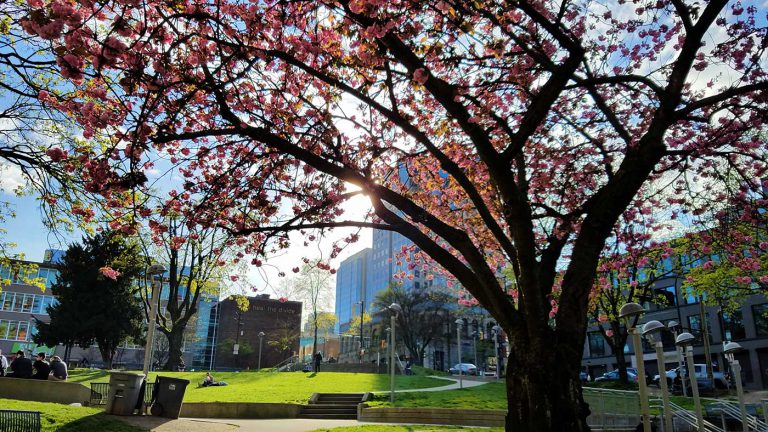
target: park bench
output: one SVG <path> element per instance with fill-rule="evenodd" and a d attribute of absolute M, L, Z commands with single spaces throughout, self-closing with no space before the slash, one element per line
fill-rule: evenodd
<path fill-rule="evenodd" d="M 41 421 L 40 412 L 36 411 L 4 410 L 0 410 L 0 431 L 7 432 L 41 432 Z"/>

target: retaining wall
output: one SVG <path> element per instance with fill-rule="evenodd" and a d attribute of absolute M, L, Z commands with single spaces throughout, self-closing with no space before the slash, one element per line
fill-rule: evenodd
<path fill-rule="evenodd" d="M 69 404 L 76 403 L 87 404 L 90 399 L 90 389 L 82 384 L 73 382 L 40 380 L 0 377 L 0 398 Z"/>

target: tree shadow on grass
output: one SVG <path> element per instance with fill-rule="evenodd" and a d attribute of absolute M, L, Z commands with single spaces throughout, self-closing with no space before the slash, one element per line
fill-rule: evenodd
<path fill-rule="evenodd" d="M 313 378 L 317 376 L 317 372 L 313 372 L 310 374 L 306 376 L 309 378 Z"/>
<path fill-rule="evenodd" d="M 104 431 L 117 432 L 134 432 L 145 431 L 146 429 L 127 424 L 117 419 L 108 417 L 104 414 L 101 413 L 88 416 L 82 417 L 70 422 L 58 425 L 53 429 L 50 424 L 46 427 L 45 421 L 43 421 L 43 431 L 54 430 L 58 432 L 100 432 Z"/>

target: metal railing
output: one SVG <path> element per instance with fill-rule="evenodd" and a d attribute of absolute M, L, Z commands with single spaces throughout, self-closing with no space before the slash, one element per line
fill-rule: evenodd
<path fill-rule="evenodd" d="M 637 426 L 641 422 L 639 397 L 638 392 L 585 387 L 583 390 L 583 396 L 586 403 L 588 403 L 591 413 L 587 420 L 589 427 L 593 430 L 606 430 L 617 431 L 621 430 L 634 431 Z"/>
<path fill-rule="evenodd" d="M 683 423 L 693 430 L 697 430 L 697 419 L 695 413 L 684 408 L 672 402 L 669 403 L 673 418 L 673 423 Z M 703 431 L 698 432 L 725 432 L 724 430 L 704 419 L 703 423 L 704 427 Z M 659 403 L 657 398 L 655 403 Z"/>
<path fill-rule="evenodd" d="M 301 361 L 298 355 L 295 356 L 292 356 L 282 361 L 268 370 L 272 371 L 272 372 L 301 371 L 305 363 Z"/>
<path fill-rule="evenodd" d="M 723 417 L 725 417 L 736 420 L 741 424 L 741 412 L 738 403 L 729 401 L 719 400 L 716 405 L 708 409 L 708 411 L 717 412 Z M 768 431 L 768 424 L 757 417 L 757 416 L 747 413 L 746 417 L 747 423 L 747 430 L 760 431 Z"/>

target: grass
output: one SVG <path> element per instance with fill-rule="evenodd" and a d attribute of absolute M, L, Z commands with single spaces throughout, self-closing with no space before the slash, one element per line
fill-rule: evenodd
<path fill-rule="evenodd" d="M 190 380 L 190 384 L 187 388 L 184 402 L 260 402 L 283 403 L 306 403 L 313 393 L 328 392 L 351 392 L 358 393 L 389 390 L 389 376 L 381 374 L 323 372 L 318 373 L 288 372 L 281 373 L 265 372 L 223 372 L 214 374 L 215 380 L 227 382 L 228 386 L 218 387 L 198 387 L 205 376 L 205 372 L 160 372 L 161 375 Z M 396 387 L 402 389 L 436 387 L 446 385 L 447 381 L 423 376 L 396 376 Z M 80 382 L 88 386 L 91 382 L 109 382 L 108 371 L 74 370 L 68 379 L 73 382 Z M 150 382 L 154 381 L 157 373 L 152 372 L 149 378 Z"/>
<path fill-rule="evenodd" d="M 41 411 L 41 423 L 43 432 L 100 432 L 104 431 L 117 432 L 136 432 L 145 430 L 124 423 L 118 420 L 106 417 L 101 409 L 74 406 L 52 403 L 47 403 L 6 399 L 0 399 L 0 405 L 3 409 Z"/>
<path fill-rule="evenodd" d="M 447 426 L 419 425 L 367 425 L 363 426 L 340 427 L 329 429 L 324 428 L 316 430 L 312 432 L 501 432 L 504 428 L 477 428 L 469 427 Z"/>
<path fill-rule="evenodd" d="M 480 386 L 458 390 L 450 390 L 435 392 L 421 392 L 401 393 L 395 394 L 395 407 L 435 407 L 465 409 L 489 409 L 507 410 L 507 404 L 505 384 L 501 382 L 492 382 Z M 368 404 L 374 407 L 391 407 L 388 394 L 379 394 Z"/>

